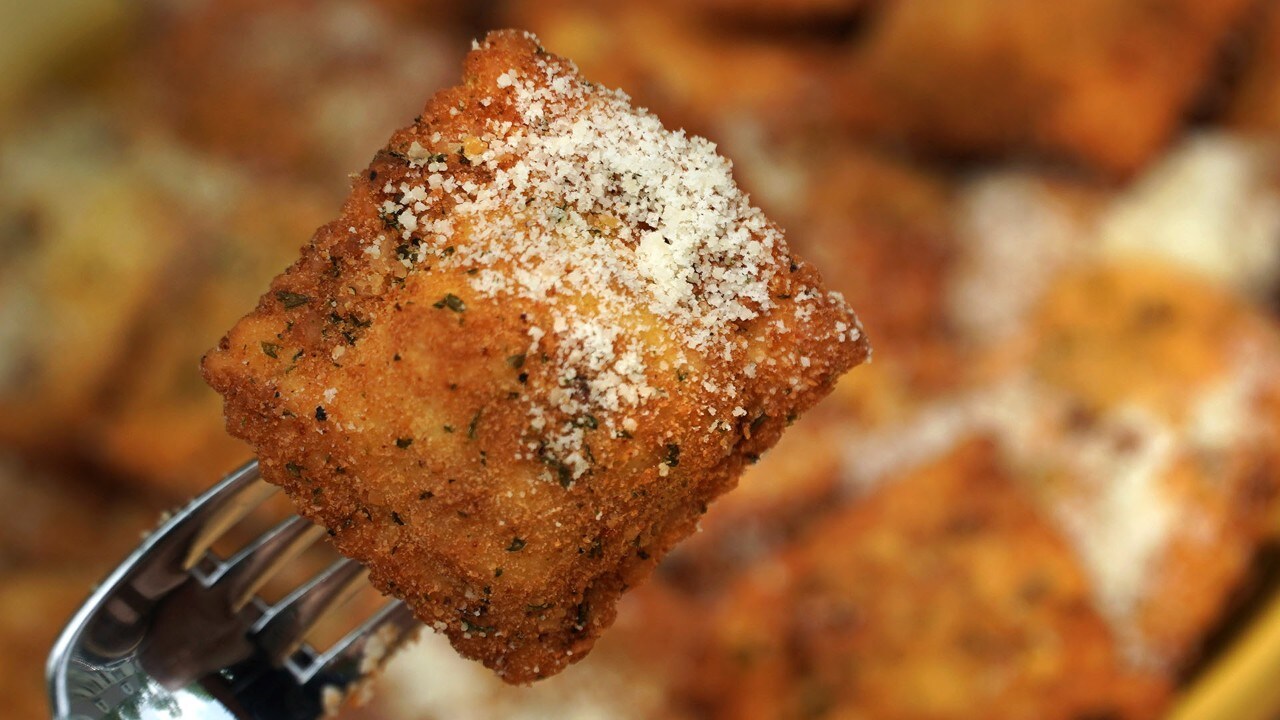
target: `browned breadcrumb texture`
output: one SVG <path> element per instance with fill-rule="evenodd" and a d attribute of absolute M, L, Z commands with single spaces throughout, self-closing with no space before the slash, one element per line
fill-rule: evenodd
<path fill-rule="evenodd" d="M 781 233 L 739 191 L 713 143 L 665 127 L 624 95 L 581 79 L 572 63 L 547 53 L 530 34 L 503 30 L 476 44 L 467 59 L 463 83 L 432 98 L 415 124 L 398 132 L 359 176 L 338 219 L 320 229 L 302 255 L 204 360 L 205 377 L 226 399 L 227 428 L 256 447 L 265 477 L 289 491 L 302 515 L 328 527 L 338 549 L 368 565 L 374 585 L 404 600 L 464 655 L 480 660 L 512 684 L 543 678 L 582 658 L 613 620 L 619 595 L 642 580 L 674 543 L 691 532 L 710 500 L 734 485 L 742 468 L 775 443 L 785 425 L 829 391 L 838 376 L 870 354 L 858 321 L 838 294 L 823 289 L 815 269 L 790 253 Z"/>
<path fill-rule="evenodd" d="M 711 615 L 696 672 L 685 672 L 682 692 L 704 718 L 1046 718 L 1063 720 L 1156 718 L 1167 705 L 1172 684 L 1156 669 L 1129 667 L 1113 645 L 1107 624 L 1091 605 L 1088 581 L 1065 539 L 1058 534 L 1014 480 L 995 446 L 978 437 L 811 525 L 806 536 L 738 578 L 723 595 Z"/>

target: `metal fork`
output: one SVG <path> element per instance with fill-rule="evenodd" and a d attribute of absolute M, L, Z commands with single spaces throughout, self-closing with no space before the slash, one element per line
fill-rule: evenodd
<path fill-rule="evenodd" d="M 390 602 L 327 650 L 318 651 L 304 642 L 305 633 L 358 589 L 365 582 L 366 570 L 353 560 L 341 559 L 276 603 L 270 604 L 255 595 L 266 581 L 318 539 L 325 531 L 294 515 L 224 561 L 209 550 L 222 535 L 277 490 L 260 479 L 256 460 L 237 470 L 164 523 L 103 582 L 71 620 L 53 648 L 46 668 L 54 718 L 73 720 L 223 719 L 302 720 L 320 717 L 335 709 L 346 694 L 358 690 L 389 654 L 421 626 L 402 603 Z"/>

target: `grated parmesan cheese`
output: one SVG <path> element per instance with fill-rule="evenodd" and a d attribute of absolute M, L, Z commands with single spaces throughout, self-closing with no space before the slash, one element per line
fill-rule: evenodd
<path fill-rule="evenodd" d="M 843 479 L 850 492 L 862 495 L 948 453 L 966 439 L 985 435 L 994 439 L 1007 462 L 1016 469 L 1015 478 L 1029 488 L 1064 531 L 1089 578 L 1098 609 L 1115 632 L 1129 661 L 1136 664 L 1153 661 L 1136 619 L 1159 560 L 1181 526 L 1193 518 L 1195 508 L 1173 497 L 1165 484 L 1178 444 L 1196 429 L 1168 423 L 1137 406 L 1120 406 L 1102 414 L 1091 428 L 1074 428 L 1069 421 L 1071 402 L 1062 392 L 1024 376 L 1015 376 L 993 385 L 930 407 L 904 427 L 868 434 L 845 447 Z M 1062 470 L 1072 479 L 1058 488 L 1038 486 L 1047 470 Z"/>
<path fill-rule="evenodd" d="M 545 405 L 530 404 L 529 427 L 545 436 L 543 452 L 576 481 L 590 469 L 582 424 L 632 432 L 635 413 L 657 394 L 648 378 L 650 362 L 661 355 L 686 364 L 686 351 L 742 364 L 745 342 L 733 334 L 737 324 L 757 317 L 775 306 L 768 290 L 783 237 L 735 185 L 730 164 L 708 140 L 665 129 L 657 118 L 631 106 L 627 95 L 582 81 L 573 68 L 539 58 L 535 70 L 511 68 L 497 76 L 489 100 L 509 105 L 519 116 L 521 123 L 491 119 L 481 137 L 431 139 L 443 146 L 428 148 L 415 141 L 407 154 L 421 180 L 383 186 L 382 215 L 396 220 L 403 237 L 421 248 L 414 261 L 468 270 L 471 289 L 488 298 L 516 297 L 550 309 L 550 328 L 529 326 L 530 353 L 539 352 L 546 337 L 560 388 L 551 392 Z M 458 183 L 431 154 L 442 149 L 465 153 L 468 162 L 492 173 L 491 183 Z M 634 331 L 649 315 L 658 318 L 668 331 L 660 348 Z M 796 295 L 797 321 L 804 322 L 812 312 L 819 293 L 809 289 Z M 702 378 L 703 388 L 735 398 L 738 389 Z M 428 220 L 440 203 L 449 209 L 447 220 Z M 455 245 L 454 229 L 466 226 L 468 241 Z M 841 331 L 838 338 L 857 342 L 857 331 Z"/>

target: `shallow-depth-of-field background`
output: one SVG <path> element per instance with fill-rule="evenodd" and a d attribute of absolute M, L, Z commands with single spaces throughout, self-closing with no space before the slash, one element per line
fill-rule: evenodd
<path fill-rule="evenodd" d="M 371 703 L 350 716 L 391 720 L 534 718 L 1149 718 L 1166 716 L 1232 645 L 1274 585 L 1280 514 L 1280 1 L 1274 0 L 489 0 L 145 0 L 49 0 L 0 6 L 0 507 L 0 696 L 10 718 L 45 715 L 41 664 L 55 635 L 84 596 L 160 517 L 250 455 L 223 432 L 220 399 L 199 379 L 198 360 L 340 205 L 348 180 L 397 127 L 409 123 L 431 93 L 456 81 L 470 40 L 498 27 L 527 28 L 601 84 L 622 88 L 669 124 L 713 139 L 734 163 L 739 182 L 862 315 L 876 360 L 854 372 L 708 513 L 702 529 L 625 601 L 618 623 L 588 660 L 533 688 L 507 688 L 430 635 L 392 662 Z"/>

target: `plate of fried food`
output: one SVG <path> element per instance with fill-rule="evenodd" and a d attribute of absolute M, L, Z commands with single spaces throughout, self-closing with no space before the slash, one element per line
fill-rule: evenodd
<path fill-rule="evenodd" d="M 328 544 L 369 568 L 370 593 L 401 599 L 424 625 L 419 637 L 388 660 L 370 694 L 331 709 L 364 720 L 448 718 L 1267 718 L 1280 710 L 1269 671 L 1280 659 L 1276 542 L 1280 516 L 1280 183 L 1276 174 L 1280 5 L 1264 2 L 928 3 L 918 0 L 444 2 L 300 0 L 271 3 L 149 0 L 127 10 L 89 2 L 0 11 L 0 249 L 0 495 L 21 510 L 0 532 L 0 638 L 8 650 L 0 690 L 20 717 L 47 713 L 38 664 L 80 600 L 160 517 L 252 455 L 294 512 L 327 530 Z"/>

